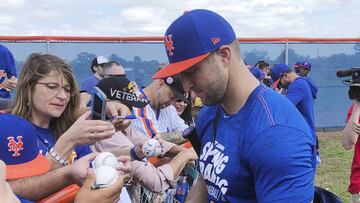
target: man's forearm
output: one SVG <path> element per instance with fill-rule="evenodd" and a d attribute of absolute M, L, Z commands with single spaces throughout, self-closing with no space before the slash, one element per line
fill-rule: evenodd
<path fill-rule="evenodd" d="M 14 192 L 14 193 L 19 195 L 27 199 L 34 201 L 38 201 L 64 188 L 72 183 L 70 179 L 71 166 L 66 166 L 49 172 L 43 175 L 20 179 L 9 181 L 9 184 Z"/>
<path fill-rule="evenodd" d="M 190 158 L 191 157 L 187 156 L 187 152 L 184 150 L 176 155 L 169 163 L 170 166 L 172 167 L 173 171 L 174 178 L 178 177 L 180 173 L 183 169 L 187 163 L 189 160 L 190 162 Z"/>
<path fill-rule="evenodd" d="M 187 139 L 183 138 L 182 133 L 180 132 L 174 131 L 172 132 L 167 132 L 159 133 L 160 137 L 165 140 L 169 142 L 174 143 L 180 145 L 188 141 Z"/>

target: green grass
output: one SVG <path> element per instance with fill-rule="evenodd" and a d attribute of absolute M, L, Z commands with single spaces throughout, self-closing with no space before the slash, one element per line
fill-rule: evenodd
<path fill-rule="evenodd" d="M 347 191 L 349 183 L 350 172 L 353 154 L 353 150 L 345 150 L 341 145 L 341 136 L 339 132 L 329 132 L 325 133 L 318 133 L 321 153 L 321 163 L 317 170 L 317 173 L 315 179 L 315 185 L 319 186 L 328 190 L 334 193 L 338 196 L 345 202 L 349 202 L 350 195 Z"/>

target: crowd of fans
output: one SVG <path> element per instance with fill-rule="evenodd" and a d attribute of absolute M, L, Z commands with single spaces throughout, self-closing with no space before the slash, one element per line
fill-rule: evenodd
<path fill-rule="evenodd" d="M 0 141 L 3 146 L 0 151 L 0 193 L 5 202 L 22 202 L 45 201 L 57 196 L 71 198 L 76 202 L 144 202 L 142 198 L 150 193 L 162 194 L 162 200 L 152 200 L 171 202 L 172 197 L 183 202 L 188 194 L 188 201 L 240 202 L 244 201 L 285 202 L 312 201 L 314 193 L 314 179 L 316 166 L 322 162 L 314 122 L 314 103 L 318 90 L 309 76 L 312 66 L 308 61 L 296 62 L 291 69 L 287 64 L 269 64 L 265 60 L 246 67 L 241 58 L 239 47 L 231 27 L 223 18 L 208 10 L 196 10 L 184 14 L 167 29 L 165 44 L 170 63 L 161 67 L 154 75 L 152 83 L 146 87 L 140 87 L 133 81 L 127 79 L 123 66 L 102 56 L 95 57 L 90 68 L 93 74 L 79 87 L 69 65 L 61 58 L 48 54 L 29 54 L 18 78 L 13 57 L 7 48 L 0 46 L 0 107 L 2 111 L 0 115 Z M 93 189 L 95 175 L 91 163 L 100 152 L 112 152 L 121 163 L 117 169 L 119 175 L 114 183 L 107 188 Z M 186 45 L 197 42 L 179 41 L 173 34 L 183 30 L 177 26 L 187 24 L 186 16 L 192 19 L 192 25 L 206 31 L 195 38 L 187 37 L 195 41 L 207 32 L 214 34 L 217 30 L 228 30 L 218 38 L 211 38 L 212 43 L 207 53 L 198 54 L 201 50 L 191 49 Z M 107 96 L 106 120 L 95 120 L 90 118 L 94 86 L 98 88 Z M 190 142 L 181 135 L 191 126 L 195 126 L 201 144 L 200 157 L 196 154 Z M 146 157 L 141 147 L 150 139 L 157 139 L 162 149 L 159 157 Z M 360 127 L 356 122 L 354 131 L 347 126 L 348 133 L 355 137 L 352 141 L 343 141 L 348 149 L 356 142 Z M 360 105 L 355 102 L 353 114 L 347 119 L 353 121 L 358 119 Z M 180 183 L 188 182 L 191 189 L 183 189 L 177 181 L 180 175 Z M 75 196 L 63 195 L 76 185 Z M 351 185 L 350 192 L 356 195 L 358 186 Z M 209 25 L 201 24 L 198 19 L 209 19 Z M 10 93 L 16 89 L 16 96 L 10 99 Z M 136 119 L 123 119 L 129 115 L 134 115 Z M 191 53 L 180 58 L 178 54 Z M 218 29 L 209 28 L 220 25 Z M 171 47 L 177 43 L 179 47 Z"/>

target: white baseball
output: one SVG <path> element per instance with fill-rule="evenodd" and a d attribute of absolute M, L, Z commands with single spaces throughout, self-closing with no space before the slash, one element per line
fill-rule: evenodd
<path fill-rule="evenodd" d="M 143 144 L 142 149 L 143 154 L 147 157 L 155 157 L 160 155 L 162 150 L 160 143 L 155 139 L 149 139 L 148 141 Z"/>
<path fill-rule="evenodd" d="M 95 169 L 96 178 L 94 184 L 95 187 L 101 187 L 99 188 L 106 187 L 107 187 L 115 183 L 118 177 L 118 172 L 113 168 L 110 166 L 104 165 Z"/>
<path fill-rule="evenodd" d="M 96 157 L 94 161 L 94 168 L 96 169 L 100 167 L 101 166 L 106 165 L 111 167 L 115 169 L 116 169 L 121 162 L 118 163 L 118 161 L 115 155 L 109 152 L 100 152 Z"/>

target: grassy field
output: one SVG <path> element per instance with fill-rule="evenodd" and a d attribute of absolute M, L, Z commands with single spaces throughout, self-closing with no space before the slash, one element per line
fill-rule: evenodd
<path fill-rule="evenodd" d="M 345 150 L 341 145 L 341 136 L 339 132 L 327 132 L 325 133 L 318 133 L 321 152 L 322 159 L 321 157 L 322 162 L 317 170 L 317 174 L 315 180 L 315 185 L 319 186 L 328 190 L 334 193 L 340 197 L 344 202 L 349 202 L 349 194 L 347 190 L 349 183 L 350 171 L 352 160 L 353 154 L 353 150 Z"/>

